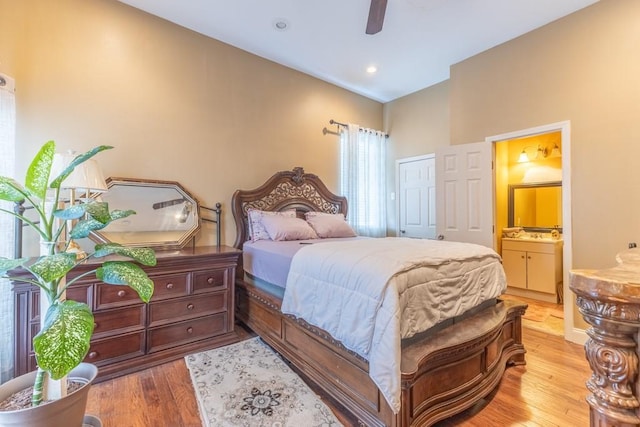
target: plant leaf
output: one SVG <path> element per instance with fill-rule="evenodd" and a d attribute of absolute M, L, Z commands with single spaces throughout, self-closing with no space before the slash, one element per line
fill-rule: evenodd
<path fill-rule="evenodd" d="M 43 145 L 40 150 L 34 158 L 27 171 L 27 174 L 25 180 L 25 187 L 33 194 L 41 199 L 45 198 L 54 155 L 55 153 L 55 145 L 54 141 L 49 141 Z"/>
<path fill-rule="evenodd" d="M 111 212 L 111 219 L 114 221 L 120 219 L 136 214 L 136 211 L 132 210 L 115 210 Z"/>
<path fill-rule="evenodd" d="M 97 269 L 96 273 L 96 277 L 100 280 L 106 283 L 116 285 L 127 285 L 137 292 L 142 301 L 149 302 L 154 290 L 154 283 L 138 265 L 128 261 L 106 261 L 102 266 Z"/>
<path fill-rule="evenodd" d="M 57 218 L 64 220 L 72 220 L 81 218 L 85 212 L 84 204 L 80 204 L 78 205 L 73 205 L 63 209 L 54 210 L 53 215 Z"/>
<path fill-rule="evenodd" d="M 0 276 L 4 275 L 8 271 L 16 268 L 21 266 L 28 261 L 28 258 L 12 259 L 5 258 L 0 256 Z"/>
<path fill-rule="evenodd" d="M 91 231 L 103 229 L 106 225 L 108 225 L 94 219 L 80 220 L 73 228 L 70 233 L 70 237 L 73 239 L 78 239 L 88 237 Z"/>
<path fill-rule="evenodd" d="M 142 248 L 128 247 L 115 243 L 111 243 L 107 244 L 99 244 L 95 246 L 94 257 L 102 257 L 113 254 L 116 254 L 128 257 L 146 266 L 156 266 L 156 261 L 155 252 L 149 248 Z"/>
<path fill-rule="evenodd" d="M 112 221 L 112 217 L 109 213 L 108 207 L 108 203 L 102 202 L 92 201 L 84 205 L 87 213 L 94 219 L 106 225 Z"/>
<path fill-rule="evenodd" d="M 28 270 L 43 281 L 49 283 L 61 278 L 75 266 L 76 262 L 76 255 L 73 253 L 59 253 L 53 255 L 45 256 L 40 258 L 33 264 L 28 267 Z"/>
<path fill-rule="evenodd" d="M 111 146 L 101 145 L 90 150 L 74 158 L 74 159 L 60 174 L 60 175 L 53 180 L 50 185 L 51 188 L 59 188 L 62 182 L 72 173 L 76 166 L 83 163 L 100 152 L 109 149 L 114 148 Z"/>
<path fill-rule="evenodd" d="M 86 304 L 70 300 L 58 302 L 50 306 L 46 314 L 43 327 L 33 340 L 33 345 L 36 358 L 39 367 L 50 373 L 52 378 L 57 380 L 66 375 L 84 359 L 90 347 L 90 340 L 94 327 L 94 319 L 90 309 Z"/>
<path fill-rule="evenodd" d="M 25 191 L 25 189 L 18 182 L 11 178 L 2 176 L 0 179 L 0 200 L 15 202 L 19 201 L 24 199 L 26 197 L 18 190 Z"/>

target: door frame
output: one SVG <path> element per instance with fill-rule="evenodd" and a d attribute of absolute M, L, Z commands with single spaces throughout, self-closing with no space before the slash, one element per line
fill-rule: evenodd
<path fill-rule="evenodd" d="M 394 196 L 395 200 L 396 222 L 396 236 L 400 236 L 400 171 L 399 171 L 401 163 L 405 163 L 435 158 L 435 153 L 426 154 L 398 159 L 395 162 L 395 192 Z"/>
<path fill-rule="evenodd" d="M 486 137 L 485 141 L 493 143 L 553 132 L 560 132 L 562 140 L 562 176 L 563 242 L 563 297 L 564 325 L 564 337 L 569 341 L 583 345 L 589 338 L 584 330 L 576 328 L 574 323 L 575 299 L 569 287 L 569 273 L 572 268 L 572 242 L 571 185 L 571 132 L 570 120 L 558 122 Z"/>

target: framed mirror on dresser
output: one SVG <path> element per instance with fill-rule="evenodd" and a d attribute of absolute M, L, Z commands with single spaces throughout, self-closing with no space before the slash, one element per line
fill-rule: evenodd
<path fill-rule="evenodd" d="M 108 191 L 100 195 L 103 201 L 108 202 L 110 211 L 132 209 L 136 214 L 115 222 L 90 236 L 95 243 L 115 242 L 126 246 L 155 248 L 157 263 L 154 267 L 143 267 L 156 286 L 149 304 L 142 303 L 131 288 L 109 286 L 101 283 L 92 272 L 96 263 L 90 258 L 67 275 L 67 282 L 73 281 L 66 290 L 69 298 L 87 303 L 94 313 L 94 333 L 85 360 L 99 366 L 98 380 L 104 380 L 184 357 L 189 354 L 218 346 L 230 344 L 240 340 L 234 329 L 234 283 L 240 250 L 222 245 L 220 241 L 221 207 L 219 202 L 214 209 L 201 206 L 196 198 L 178 182 L 117 177 L 107 179 Z M 32 345 L 33 338 L 40 328 L 40 295 L 37 287 L 15 281 L 13 287 L 16 322 L 14 373 L 16 377 L 37 368 Z M 216 244 L 212 246 L 195 246 L 196 238 L 201 229 L 202 220 L 216 223 Z M 201 215 L 203 211 L 214 216 L 207 219 Z M 22 274 L 19 270 L 13 272 L 14 276 Z"/>

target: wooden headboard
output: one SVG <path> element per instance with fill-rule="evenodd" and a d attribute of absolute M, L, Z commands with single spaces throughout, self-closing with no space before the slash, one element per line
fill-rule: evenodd
<path fill-rule="evenodd" d="M 346 218 L 347 210 L 347 201 L 345 197 L 339 196 L 329 191 L 323 182 L 314 174 L 305 173 L 302 167 L 297 167 L 290 171 L 282 171 L 275 174 L 259 187 L 252 190 L 237 190 L 232 196 L 232 211 L 236 225 L 236 239 L 234 247 L 241 249 L 248 236 L 248 226 L 247 211 L 251 208 L 266 211 L 280 211 L 294 208 L 300 216 L 309 211 L 316 211 L 328 213 L 343 213 Z"/>

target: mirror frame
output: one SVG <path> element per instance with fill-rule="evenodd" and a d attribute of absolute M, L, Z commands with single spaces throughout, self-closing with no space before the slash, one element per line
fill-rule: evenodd
<path fill-rule="evenodd" d="M 192 227 L 184 230 L 180 238 L 173 240 L 139 240 L 132 242 L 127 241 L 126 243 L 110 240 L 103 232 L 106 230 L 91 231 L 89 238 L 97 243 L 119 243 L 125 246 L 134 247 L 147 247 L 155 249 L 181 249 L 191 240 L 200 229 L 201 225 L 200 206 L 196 198 L 179 183 L 175 181 L 154 180 L 118 177 L 110 177 L 106 179 L 108 191 L 101 196 L 108 194 L 109 190 L 116 186 L 129 187 L 174 189 L 184 197 L 185 201 L 193 204 L 193 212 L 195 216 L 195 220 Z M 109 202 L 109 210 L 120 209 L 131 209 L 135 210 L 135 207 L 121 206 L 113 206 Z"/>
<path fill-rule="evenodd" d="M 548 182 L 544 182 L 520 184 L 509 184 L 508 207 L 508 227 L 514 227 L 514 202 L 515 190 L 526 188 L 535 188 L 558 187 L 562 190 L 562 181 L 552 181 Z M 537 232 L 550 232 L 555 228 L 551 227 L 538 227 L 522 226 L 522 229 L 526 231 Z M 558 227 L 558 231 L 562 234 L 562 227 Z"/>

